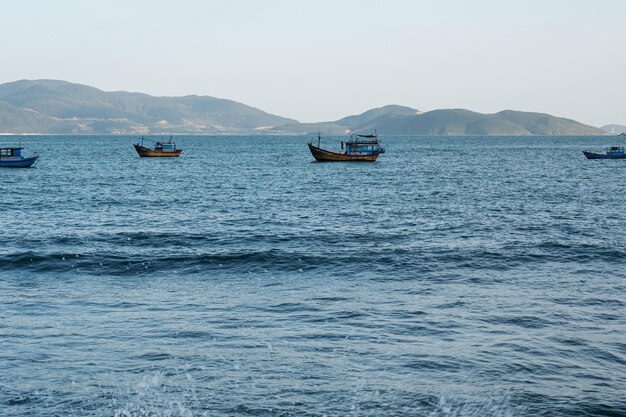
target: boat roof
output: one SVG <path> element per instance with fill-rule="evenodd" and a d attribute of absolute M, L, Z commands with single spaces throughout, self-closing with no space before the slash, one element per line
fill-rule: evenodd
<path fill-rule="evenodd" d="M 364 146 L 373 145 L 379 145 L 379 143 L 376 139 L 376 141 L 352 141 L 344 142 L 348 145 Z"/>
<path fill-rule="evenodd" d="M 21 147 L 17 147 L 5 146 L 0 146 L 0 149 L 5 149 L 18 150 L 22 150 L 25 148 Z"/>
<path fill-rule="evenodd" d="M 350 136 L 349 141 L 345 143 L 352 144 L 363 144 L 361 145 L 370 144 L 378 144 L 378 137 L 376 133 L 372 134 L 366 134 L 352 133 Z M 360 139 L 367 139 L 365 140 L 358 140 Z"/>

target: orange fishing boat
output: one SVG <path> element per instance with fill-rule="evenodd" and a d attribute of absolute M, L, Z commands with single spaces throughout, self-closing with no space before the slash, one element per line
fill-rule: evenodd
<path fill-rule="evenodd" d="M 309 141 L 308 146 L 314 158 L 320 162 L 374 162 L 380 154 L 386 152 L 380 145 L 377 134 L 366 135 L 360 134 L 352 134 L 347 142 L 341 141 L 341 148 L 345 152 L 335 152 L 320 148 L 321 137 L 318 133 L 318 143 L 316 147 Z"/>
<path fill-rule="evenodd" d="M 182 149 L 176 149 L 176 143 L 171 141 L 171 136 L 169 142 L 156 142 L 154 148 L 149 148 L 144 145 L 144 139 L 142 136 L 142 140 L 141 144 L 138 143 L 133 145 L 140 157 L 178 157 L 182 153 Z"/>

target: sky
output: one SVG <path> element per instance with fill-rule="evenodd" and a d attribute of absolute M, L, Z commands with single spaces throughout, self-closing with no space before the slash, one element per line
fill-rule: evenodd
<path fill-rule="evenodd" d="M 90 85 L 108 91 L 136 91 L 159 96 L 206 95 L 235 100 L 276 114 L 306 122 L 334 120 L 387 104 L 400 104 L 428 111 L 441 108 L 464 108 L 489 114 L 505 109 L 544 112 L 598 126 L 613 123 L 626 124 L 626 0 L 517 0 L 412 0 L 173 0 L 1 0 L 0 27 L 0 83 L 24 79 L 58 79 Z"/>

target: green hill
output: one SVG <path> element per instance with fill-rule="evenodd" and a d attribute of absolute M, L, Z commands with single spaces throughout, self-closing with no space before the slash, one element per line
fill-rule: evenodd
<path fill-rule="evenodd" d="M 600 129 L 577 122 L 573 120 L 552 116 L 547 114 L 513 111 L 508 110 L 493 114 L 484 114 L 462 109 L 443 109 L 422 113 L 410 108 L 398 106 L 387 106 L 371 110 L 360 115 L 352 116 L 333 122 L 308 125 L 295 125 L 293 130 L 288 126 L 280 126 L 275 129 L 287 133 L 311 133 L 316 130 L 328 134 L 342 134 L 340 132 L 370 132 L 376 130 L 379 134 L 396 135 L 479 135 L 502 136 L 543 135 L 601 135 L 605 133 Z M 306 130 L 314 126 L 315 130 Z"/>
<path fill-rule="evenodd" d="M 205 96 L 157 97 L 139 93 L 121 92 L 107 92 L 88 86 L 53 80 L 24 80 L 0 85 L 0 132 L 23 133 L 53 133 L 100 134 L 121 133 L 132 134 L 155 133 L 247 133 L 260 129 L 297 122 L 295 120 L 269 114 L 263 111 L 234 101 Z"/>
<path fill-rule="evenodd" d="M 0 101 L 0 133 L 28 133 L 37 132 L 46 133 L 50 132 L 59 133 L 71 133 L 73 129 L 72 125 L 61 120 L 48 116 L 42 114 L 32 110 L 23 109 L 4 102 Z"/>
<path fill-rule="evenodd" d="M 318 132 L 328 135 L 343 135 L 352 131 L 361 130 L 368 130 L 370 125 L 374 126 L 372 130 L 376 128 L 376 120 L 384 118 L 391 120 L 396 117 L 414 116 L 419 112 L 415 109 L 397 105 L 389 105 L 383 107 L 372 109 L 358 115 L 349 116 L 336 121 L 313 123 L 294 123 L 276 127 L 270 130 L 275 133 L 294 134 L 312 134 Z M 392 131 L 390 126 L 389 131 Z"/>
<path fill-rule="evenodd" d="M 394 105 L 388 105 L 380 108 L 371 109 L 361 114 L 346 117 L 334 122 L 334 124 L 354 129 L 368 124 L 381 117 L 390 116 L 415 116 L 418 112 L 418 111 L 409 107 Z"/>

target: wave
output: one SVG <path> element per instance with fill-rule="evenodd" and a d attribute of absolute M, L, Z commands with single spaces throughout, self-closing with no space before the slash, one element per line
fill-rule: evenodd
<path fill-rule="evenodd" d="M 133 275 L 158 272 L 191 273 L 218 271 L 228 271 L 238 273 L 265 272 L 306 272 L 311 270 L 354 274 L 373 273 L 384 279 L 412 277 L 445 271 L 503 271 L 546 263 L 574 263 L 579 267 L 591 263 L 597 269 L 599 261 L 610 264 L 624 264 L 626 260 L 626 250 L 602 244 L 565 244 L 558 242 L 546 241 L 535 245 L 525 244 L 508 244 L 497 247 L 437 247 L 419 246 L 411 248 L 385 248 L 369 247 L 362 250 L 335 246 L 310 247 L 309 251 L 302 250 L 301 245 L 293 244 L 294 250 L 273 248 L 257 249 L 251 248 L 234 250 L 232 244 L 221 246 L 206 243 L 216 238 L 191 237 L 155 236 L 148 234 L 136 234 L 128 238 L 134 243 L 119 249 L 119 245 L 107 246 L 79 246 L 75 240 L 70 239 L 73 245 L 46 245 L 46 247 L 66 247 L 66 251 L 45 252 L 41 251 L 15 251 L 0 255 L 0 271 L 64 272 L 68 271 L 112 275 Z M 215 251 L 203 251 L 198 248 L 213 247 Z"/>

